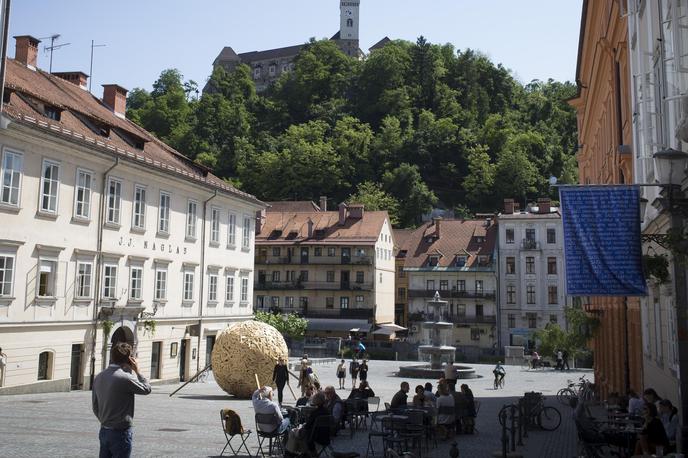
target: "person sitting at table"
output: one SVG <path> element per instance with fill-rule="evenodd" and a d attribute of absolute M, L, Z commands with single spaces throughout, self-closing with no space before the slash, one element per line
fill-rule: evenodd
<path fill-rule="evenodd" d="M 455 410 L 455 400 L 453 394 L 450 394 L 447 384 L 442 384 L 439 388 L 440 395 L 437 400 L 437 407 L 438 411 L 437 420 L 437 424 L 440 430 L 439 437 L 449 437 L 449 430 L 453 430 L 456 421 Z M 448 413 L 447 411 L 451 411 L 452 413 Z"/>
<path fill-rule="evenodd" d="M 460 420 L 462 431 L 467 434 L 473 434 L 474 432 L 475 418 L 476 416 L 474 394 L 467 384 L 461 384 L 460 391 L 464 398 L 465 406 L 464 416 L 463 414 L 460 418 L 457 410 L 457 424 Z"/>
<path fill-rule="evenodd" d="M 361 381 L 358 387 L 351 391 L 350 396 L 349 394 L 348 399 L 367 399 L 370 397 L 376 396 L 374 392 L 370 387 L 367 381 Z"/>
<path fill-rule="evenodd" d="M 632 389 L 627 392 L 628 400 L 628 404 L 627 409 L 629 417 L 640 417 L 644 403 L 643 399 Z"/>
<path fill-rule="evenodd" d="M 642 431 L 639 433 L 638 442 L 636 443 L 635 454 L 655 454 L 657 451 L 657 447 L 662 447 L 663 450 L 668 450 L 669 442 L 663 425 L 661 421 L 658 417 L 658 411 L 656 405 L 651 403 L 646 403 L 642 411 L 645 422 Z"/>
<path fill-rule="evenodd" d="M 415 394 L 412 401 L 412 404 L 414 408 L 420 408 L 425 406 L 424 386 L 422 385 L 417 385 L 415 388 Z"/>
<path fill-rule="evenodd" d="M 408 395 L 406 394 L 410 391 L 410 387 L 408 382 L 401 382 L 400 386 L 400 390 L 394 395 L 389 406 L 393 409 L 403 409 L 407 408 L 407 401 Z"/>
<path fill-rule="evenodd" d="M 278 403 L 273 400 L 273 389 L 267 385 L 253 392 L 252 401 L 255 413 L 266 414 L 272 414 L 279 420 L 280 424 L 265 424 L 259 423 L 255 426 L 262 431 L 269 433 L 276 431 L 279 433 L 283 433 L 290 426 L 290 422 L 289 418 L 284 418 L 282 412 Z"/>
<path fill-rule="evenodd" d="M 677 408 L 673 406 L 670 400 L 664 399 L 659 402 L 659 415 L 665 430 L 670 445 L 668 451 L 671 452 L 675 451 L 677 437 L 677 433 L 679 429 L 679 421 Z M 665 454 L 668 450 L 664 450 Z"/>
<path fill-rule="evenodd" d="M 313 386 L 309 385 L 306 389 L 304 396 L 298 399 L 296 403 L 297 407 L 301 406 L 305 406 L 310 404 L 310 400 L 312 396 L 316 393 Z"/>
<path fill-rule="evenodd" d="M 659 407 L 659 402 L 661 399 L 653 388 L 647 388 L 649 389 L 645 389 L 642 396 L 645 403 L 649 403 L 654 404 L 658 409 Z"/>
<path fill-rule="evenodd" d="M 424 394 L 426 399 L 430 402 L 432 406 L 435 406 L 436 404 L 437 397 L 432 391 L 433 386 L 430 382 L 426 382 L 424 388 Z"/>
<path fill-rule="evenodd" d="M 327 386 L 324 391 L 326 400 L 325 402 L 325 406 L 329 413 L 334 418 L 335 434 L 339 429 L 343 429 L 346 416 L 346 408 L 345 404 L 339 396 L 337 395 L 333 386 Z"/>
<path fill-rule="evenodd" d="M 313 431 L 315 424 L 315 422 L 318 417 L 330 415 L 330 414 L 325 406 L 326 400 L 326 396 L 322 391 L 314 394 L 311 400 L 311 405 L 317 408 L 309 415 L 304 427 L 308 450 L 312 452 L 315 451 L 315 444 L 327 445 L 326 442 L 329 442 L 330 431 Z"/>

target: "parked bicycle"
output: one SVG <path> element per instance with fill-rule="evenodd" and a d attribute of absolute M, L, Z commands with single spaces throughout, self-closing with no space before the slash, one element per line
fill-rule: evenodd
<path fill-rule="evenodd" d="M 527 416 L 524 420 L 525 426 L 532 425 L 537 425 L 541 429 L 545 431 L 555 431 L 561 425 L 561 414 L 558 409 L 552 406 L 546 406 L 544 403 L 545 398 L 540 395 L 528 412 L 522 412 Z M 509 414 L 511 406 L 507 405 L 500 410 L 499 415 L 500 425 L 503 425 L 504 418 L 509 418 Z M 515 412 L 517 416 L 521 415 L 520 409 L 516 409 Z M 521 418 L 517 418 L 517 421 L 521 421 Z"/>
<path fill-rule="evenodd" d="M 580 377 L 578 383 L 568 379 L 568 386 L 559 390 L 557 393 L 557 400 L 564 405 L 569 406 L 571 399 L 578 398 L 585 401 L 589 401 L 595 399 L 594 384 L 586 379 L 585 375 Z"/>

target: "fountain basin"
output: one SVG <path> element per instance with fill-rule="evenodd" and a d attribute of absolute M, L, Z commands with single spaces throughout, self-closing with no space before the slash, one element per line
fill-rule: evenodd
<path fill-rule="evenodd" d="M 432 369 L 428 363 L 420 365 L 401 366 L 396 376 L 407 378 L 427 379 L 436 380 L 444 376 L 444 369 Z M 471 379 L 479 377 L 473 368 L 468 366 L 456 365 L 454 365 L 457 375 L 457 379 Z"/>

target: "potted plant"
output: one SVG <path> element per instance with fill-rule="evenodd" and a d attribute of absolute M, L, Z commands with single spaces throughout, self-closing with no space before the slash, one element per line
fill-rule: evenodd
<path fill-rule="evenodd" d="M 651 255 L 643 255 L 642 260 L 646 279 L 655 281 L 658 284 L 663 284 L 668 282 L 670 278 L 669 269 L 669 262 L 666 256 L 657 254 Z"/>

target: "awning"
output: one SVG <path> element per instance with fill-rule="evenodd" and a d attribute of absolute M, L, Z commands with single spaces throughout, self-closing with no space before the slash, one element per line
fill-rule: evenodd
<path fill-rule="evenodd" d="M 380 328 L 389 329 L 393 331 L 401 331 L 406 330 L 408 329 L 394 323 L 382 323 L 378 325 Z"/>
<path fill-rule="evenodd" d="M 383 335 L 390 336 L 394 334 L 395 334 L 396 330 L 389 328 L 388 328 L 383 327 L 373 332 L 372 334 L 377 335 Z"/>
<path fill-rule="evenodd" d="M 370 332 L 371 326 L 366 320 L 345 319 L 327 318 L 313 318 L 308 320 L 308 324 L 307 331 L 323 331 L 346 332 L 350 332 L 351 329 L 358 328 L 360 332 Z"/>

